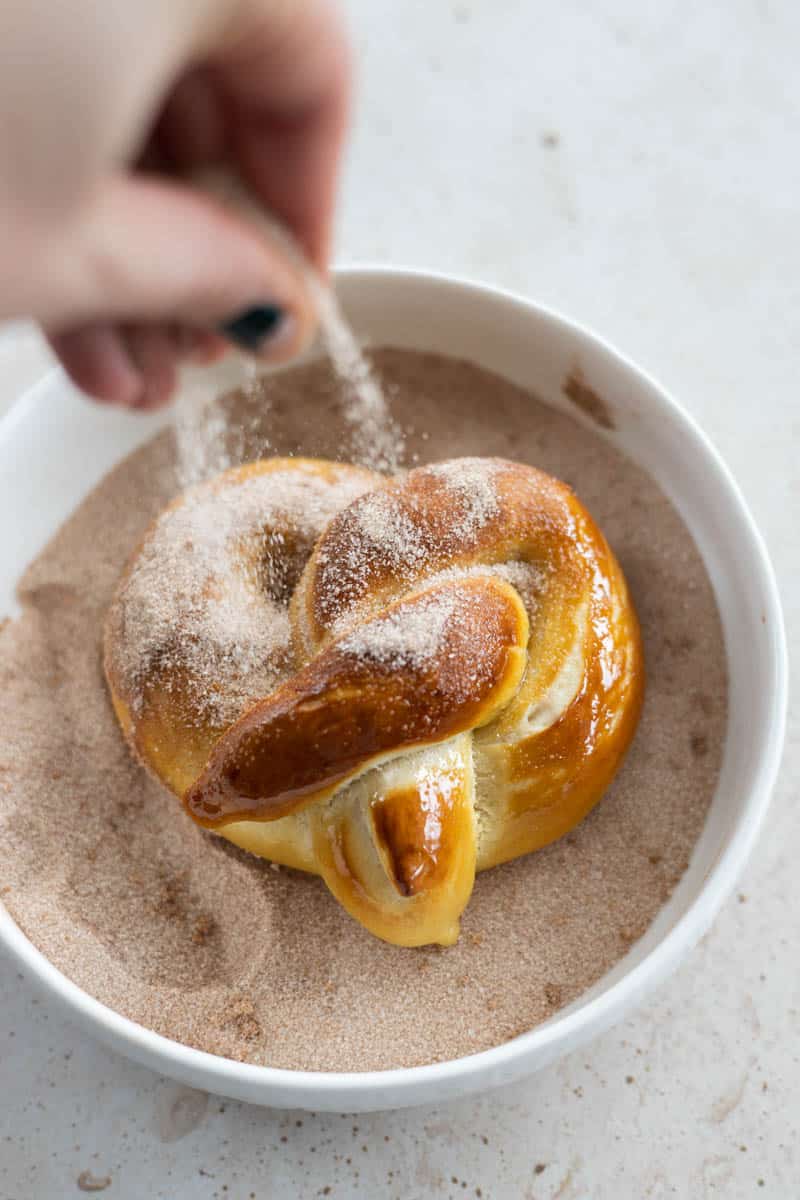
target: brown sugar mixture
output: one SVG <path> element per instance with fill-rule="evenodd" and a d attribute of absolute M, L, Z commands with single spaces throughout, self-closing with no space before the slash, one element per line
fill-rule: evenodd
<path fill-rule="evenodd" d="M 483 1050 L 527 1030 L 576 997 L 614 965 L 650 924 L 685 869 L 704 822 L 718 775 L 726 718 L 726 668 L 720 624 L 709 580 L 686 526 L 653 482 L 597 434 L 470 363 L 386 348 L 372 355 L 411 463 L 466 455 L 498 455 L 532 463 L 571 483 L 604 530 L 627 575 L 644 632 L 649 687 L 639 732 L 622 771 L 601 804 L 572 834 L 540 852 L 479 875 L 456 947 L 407 950 L 379 942 L 345 914 L 318 879 L 255 859 L 199 828 L 131 758 L 111 708 L 101 667 L 102 626 L 120 571 L 150 520 L 177 491 L 172 433 L 163 433 L 120 464 L 68 520 L 20 582 L 21 616 L 0 629 L 0 883 L 3 901 L 26 934 L 66 976 L 113 1009 L 177 1041 L 248 1062 L 303 1069 L 364 1070 L 422 1064 Z M 348 456 L 341 392 L 326 363 L 289 370 L 228 403 L 237 409 L 237 453 Z"/>

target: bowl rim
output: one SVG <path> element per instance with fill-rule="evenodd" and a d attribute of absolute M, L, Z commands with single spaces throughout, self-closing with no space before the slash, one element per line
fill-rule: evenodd
<path fill-rule="evenodd" d="M 636 383 L 702 451 L 709 474 L 746 543 L 770 631 L 768 675 L 770 680 L 769 717 L 746 807 L 728 841 L 687 909 L 640 961 L 590 1000 L 489 1049 L 441 1062 L 364 1072 L 307 1071 L 238 1062 L 176 1042 L 113 1010 L 76 985 L 38 950 L 0 903 L 0 939 L 37 984 L 108 1044 L 125 1051 L 131 1058 L 169 1074 L 175 1070 L 213 1091 L 216 1084 L 223 1093 L 232 1085 L 254 1097 L 261 1091 L 272 1104 L 279 1092 L 283 1107 L 307 1107 L 319 1100 L 362 1101 L 366 1092 L 391 1094 L 392 1104 L 414 1103 L 429 1084 L 457 1085 L 537 1056 L 554 1057 L 562 1043 L 565 1052 L 612 1024 L 671 972 L 705 932 L 730 893 L 758 836 L 781 760 L 788 698 L 788 667 L 784 623 L 777 584 L 766 546 L 735 480 L 719 454 L 692 416 L 649 374 L 588 327 L 549 306 L 513 292 L 467 277 L 415 267 L 353 262 L 335 269 L 334 280 L 351 284 L 379 279 L 471 293 L 509 304 L 583 342 L 636 379 Z M 53 385 L 57 372 L 50 371 L 20 396 L 0 422 L 0 440 L 8 436 L 24 410 Z"/>

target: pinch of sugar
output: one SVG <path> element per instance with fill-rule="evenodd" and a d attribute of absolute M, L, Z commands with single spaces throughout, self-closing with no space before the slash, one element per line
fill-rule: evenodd
<path fill-rule="evenodd" d="M 322 342 L 336 374 L 344 434 L 340 448 L 342 458 L 380 472 L 395 473 L 404 462 L 404 435 L 392 416 L 386 395 L 345 316 L 333 290 L 319 278 L 283 229 L 276 228 L 274 220 L 249 203 L 250 218 L 281 237 L 305 279 L 317 311 Z M 231 421 L 225 394 L 221 393 L 212 374 L 196 373 L 184 382 L 176 401 L 173 431 L 176 450 L 176 477 L 180 490 L 210 478 L 242 459 L 249 430 Z M 257 395 L 262 409 L 270 401 L 272 372 L 262 370 L 253 358 L 240 354 L 234 365 L 239 374 L 238 385 L 243 394 Z M 257 453 L 264 456 L 270 446 L 264 437 Z"/>
<path fill-rule="evenodd" d="M 348 428 L 347 457 L 373 470 L 394 473 L 402 465 L 404 456 L 404 439 L 398 423 L 392 418 L 382 386 L 364 355 L 332 289 L 321 283 L 316 273 L 308 272 L 307 278 L 316 306 L 324 344 L 344 392 L 343 415 Z"/>

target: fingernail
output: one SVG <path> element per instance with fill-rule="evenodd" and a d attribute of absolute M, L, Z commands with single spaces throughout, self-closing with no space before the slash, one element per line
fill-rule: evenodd
<path fill-rule="evenodd" d="M 220 331 L 242 349 L 252 352 L 259 352 L 285 341 L 291 334 L 292 317 L 288 317 L 283 308 L 270 304 L 252 306 L 220 326 Z"/>

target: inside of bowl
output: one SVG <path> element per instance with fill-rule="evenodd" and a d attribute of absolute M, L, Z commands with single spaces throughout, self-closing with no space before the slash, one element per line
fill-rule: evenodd
<path fill-rule="evenodd" d="M 759 818 L 770 774 L 764 748 L 780 736 L 781 706 L 776 685 L 782 632 L 761 543 L 734 486 L 702 435 L 660 390 L 606 347 L 556 318 L 505 296 L 444 280 L 422 279 L 411 274 L 355 273 L 341 275 L 339 286 L 343 304 L 360 335 L 369 342 L 424 349 L 467 358 L 535 392 L 538 397 L 583 421 L 593 420 L 567 396 L 566 383 L 577 376 L 601 401 L 608 418 L 600 431 L 651 473 L 682 514 L 704 559 L 715 591 L 725 634 L 729 676 L 729 718 L 722 770 L 710 813 L 686 874 L 647 933 L 613 969 L 549 1024 L 585 1006 L 640 964 L 679 922 L 688 923 L 687 943 L 700 936 L 734 877 Z M 15 582 L 61 521 L 122 456 L 147 439 L 170 418 L 163 414 L 145 418 L 91 407 L 71 391 L 60 376 L 50 376 L 0 426 L 0 492 L 4 553 L 0 567 L 0 613 L 12 613 Z M 719 865 L 716 903 L 697 906 L 709 877 Z M 14 518 L 21 505 L 29 515 L 23 525 Z M 79 476 L 72 469 L 77 456 L 85 465 Z"/>

